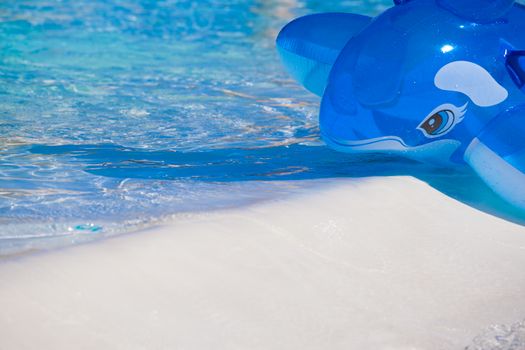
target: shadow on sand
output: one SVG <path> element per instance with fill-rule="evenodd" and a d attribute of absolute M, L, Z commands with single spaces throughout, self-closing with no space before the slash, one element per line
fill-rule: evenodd
<path fill-rule="evenodd" d="M 31 153 L 72 157 L 72 161 L 81 163 L 85 171 L 95 175 L 116 178 L 158 179 L 167 180 L 188 180 L 208 182 L 280 181 L 340 178 L 361 178 L 375 176 L 410 176 L 420 179 L 444 194 L 474 208 L 525 226 L 525 214 L 505 202 L 489 189 L 468 167 L 452 169 L 434 167 L 398 157 L 385 155 L 357 155 L 338 153 L 324 146 L 311 146 L 296 144 L 263 148 L 245 148 L 215 149 L 203 151 L 150 151 L 142 149 L 133 149 L 111 144 L 98 144 L 96 145 L 66 145 L 56 146 L 36 145 L 31 147 Z"/>

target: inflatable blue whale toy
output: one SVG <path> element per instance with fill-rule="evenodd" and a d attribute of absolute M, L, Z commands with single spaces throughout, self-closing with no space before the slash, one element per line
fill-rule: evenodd
<path fill-rule="evenodd" d="M 320 112 L 320 126 L 322 137 L 329 146 L 344 152 L 382 152 L 401 155 L 416 160 L 444 165 L 469 164 L 494 191 L 519 208 L 525 209 L 525 6 L 510 0 L 395 0 L 395 5 L 375 18 L 355 14 L 333 13 L 310 15 L 294 20 L 283 29 L 277 39 L 277 46 L 284 62 L 291 74 L 310 91 L 322 97 Z"/>

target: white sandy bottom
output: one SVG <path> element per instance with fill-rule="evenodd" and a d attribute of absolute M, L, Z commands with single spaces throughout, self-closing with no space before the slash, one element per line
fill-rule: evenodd
<path fill-rule="evenodd" d="M 474 337 L 493 324 L 511 324 L 525 318 L 525 228 L 482 213 L 446 197 L 420 181 L 410 178 L 409 177 L 341 181 L 318 192 L 235 210 L 198 215 L 152 230 L 95 243 L 3 262 L 0 267 L 0 349 L 331 349 L 464 349 Z"/>

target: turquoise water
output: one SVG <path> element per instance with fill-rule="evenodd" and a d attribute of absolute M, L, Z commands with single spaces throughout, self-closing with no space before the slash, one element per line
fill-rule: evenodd
<path fill-rule="evenodd" d="M 146 226 L 172 214 L 229 207 L 280 196 L 335 178 L 362 177 L 382 175 L 412 175 L 422 179 L 444 193 L 465 203 L 515 221 L 524 222 L 523 215 L 514 211 L 496 198 L 476 177 L 466 170 L 435 169 L 397 158 L 347 156 L 328 150 L 319 140 L 317 117 L 319 100 L 295 84 L 284 71 L 275 52 L 274 39 L 279 29 L 291 18 L 308 13 L 326 11 L 346 11 L 374 15 L 391 5 L 391 1 L 225 0 L 194 1 L 98 0 L 27 1 L 5 0 L 0 6 L 0 254 L 58 246 L 115 234 Z"/>

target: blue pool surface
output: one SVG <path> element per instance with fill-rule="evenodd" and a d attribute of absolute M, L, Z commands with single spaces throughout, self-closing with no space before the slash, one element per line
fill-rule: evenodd
<path fill-rule="evenodd" d="M 418 177 L 448 195 L 475 207 L 521 223 L 525 222 L 525 216 L 500 202 L 470 171 L 431 168 L 410 161 L 384 156 L 353 156 L 336 153 L 326 148 L 319 140 L 317 118 L 319 99 L 296 84 L 284 71 L 275 50 L 274 40 L 279 29 L 292 18 L 309 13 L 327 11 L 344 11 L 375 15 L 391 5 L 391 1 L 235 0 L 190 1 L 186 0 L 61 0 L 5 0 L 0 3 L 0 255 L 70 244 L 124 232 L 148 225 L 173 214 L 237 206 L 292 193 L 333 178 L 403 175 Z"/>

